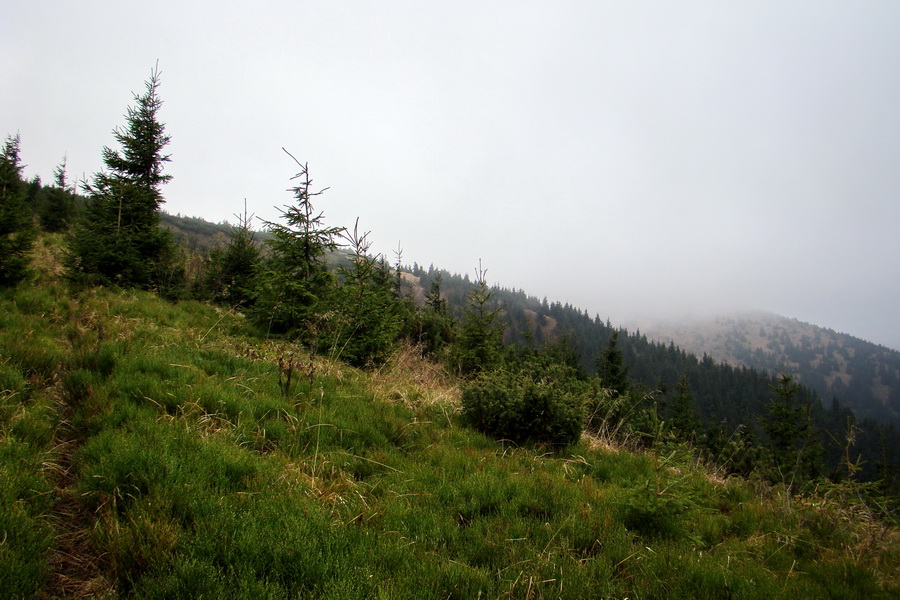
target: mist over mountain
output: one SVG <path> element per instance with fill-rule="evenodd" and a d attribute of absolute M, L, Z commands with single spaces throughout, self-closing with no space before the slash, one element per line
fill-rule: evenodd
<path fill-rule="evenodd" d="M 736 367 L 752 367 L 770 373 L 784 372 L 816 391 L 825 402 L 835 397 L 855 412 L 858 418 L 900 422 L 900 352 L 832 329 L 763 311 L 742 311 L 718 316 L 688 318 L 677 320 L 635 320 L 627 324 L 653 340 L 671 342 L 696 355 L 708 355 L 717 360 Z"/>

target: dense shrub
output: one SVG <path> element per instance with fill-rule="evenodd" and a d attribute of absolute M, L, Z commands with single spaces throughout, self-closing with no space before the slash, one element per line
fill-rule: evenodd
<path fill-rule="evenodd" d="M 545 443 L 563 447 L 576 442 L 580 437 L 583 427 L 583 399 L 577 388 L 571 382 L 550 377 L 535 379 L 526 375 L 501 371 L 484 374 L 465 388 L 462 396 L 463 416 L 467 423 L 476 429 L 496 438 L 507 439 L 517 443 Z"/>

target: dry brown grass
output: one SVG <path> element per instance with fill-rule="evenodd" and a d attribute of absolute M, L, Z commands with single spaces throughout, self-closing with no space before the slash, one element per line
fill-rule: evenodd
<path fill-rule="evenodd" d="M 317 376 L 334 377 L 340 381 L 362 377 L 361 372 L 326 356 L 312 355 L 308 348 L 288 340 L 274 339 L 260 341 L 244 338 L 227 338 L 213 343 L 204 343 L 205 348 L 217 348 L 240 357 L 272 363 L 282 369 L 290 368 L 294 370 L 294 377 Z"/>
<path fill-rule="evenodd" d="M 32 267 L 36 269 L 42 278 L 53 280 L 59 279 L 65 274 L 65 268 L 63 262 L 64 251 L 63 234 L 40 234 L 31 251 L 32 259 Z"/>
<path fill-rule="evenodd" d="M 449 376 L 442 365 L 423 356 L 420 348 L 411 344 L 403 344 L 385 365 L 370 376 L 369 387 L 377 397 L 389 402 L 399 402 L 411 408 L 422 405 L 441 405 L 455 411 L 459 409 L 461 394 L 458 382 Z"/>
<path fill-rule="evenodd" d="M 90 528 L 91 517 L 73 491 L 66 489 L 57 489 L 58 498 L 51 519 L 57 530 L 57 536 L 49 558 L 50 577 L 44 589 L 40 591 L 38 597 L 44 599 L 54 599 L 58 598 L 79 599 L 112 597 L 115 589 L 102 573 L 104 569 L 103 558 L 92 545 Z"/>
<path fill-rule="evenodd" d="M 625 451 L 625 447 L 606 436 L 602 436 L 592 432 L 584 431 L 582 434 L 582 440 L 586 442 L 587 446 L 592 450 L 598 450 L 611 453 L 619 453 Z"/>

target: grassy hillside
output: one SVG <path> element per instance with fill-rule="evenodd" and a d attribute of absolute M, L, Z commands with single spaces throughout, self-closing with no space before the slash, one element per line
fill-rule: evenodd
<path fill-rule="evenodd" d="M 806 387 L 816 392 L 826 406 L 834 396 L 844 405 L 852 409 L 859 420 L 870 419 L 883 424 L 900 424 L 900 352 L 824 328 L 764 312 L 758 311 L 693 321 L 670 322 L 643 320 L 630 324 L 650 340 L 673 341 L 680 348 L 698 357 L 706 355 L 733 367 L 748 367 L 770 374 L 785 372 L 792 374 Z M 505 333 L 507 342 L 524 342 L 523 332 L 529 330 L 537 343 L 568 333 L 577 341 L 584 366 L 589 372 L 613 330 L 574 307 L 543 303 L 521 291 L 495 289 L 508 325 Z M 454 313 L 460 317 L 471 283 L 468 279 L 445 271 L 423 268 L 416 265 L 404 277 L 404 289 L 420 306 L 436 273 L 442 276 L 442 291 Z M 162 213 L 162 220 L 184 246 L 202 253 L 226 240 L 230 226 L 212 224 L 198 218 L 176 217 Z M 644 382 L 649 387 L 657 386 L 658 380 Z M 647 353 L 635 348 L 645 362 Z M 694 389 L 695 395 L 704 396 L 704 390 Z"/>
<path fill-rule="evenodd" d="M 360 372 L 281 341 L 260 339 L 240 315 L 193 302 L 167 303 L 149 293 L 94 289 L 72 296 L 58 280 L 53 258 L 61 240 L 48 235 L 37 249 L 45 266 L 36 281 L 0 295 L 0 589 L 11 598 L 543 598 L 896 598 L 900 592 L 900 540 L 896 529 L 875 518 L 873 509 L 859 501 L 852 484 L 832 487 L 819 496 L 788 498 L 775 489 L 737 479 L 724 480 L 695 462 L 684 447 L 664 444 L 642 453 L 587 438 L 560 454 L 537 447 L 510 447 L 473 432 L 460 424 L 456 383 L 408 348 L 378 372 Z"/>

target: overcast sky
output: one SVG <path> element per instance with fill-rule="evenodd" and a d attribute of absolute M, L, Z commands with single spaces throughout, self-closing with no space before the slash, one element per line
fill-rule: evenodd
<path fill-rule="evenodd" d="M 317 204 L 331 225 L 352 226 L 357 216 L 381 253 L 402 246 L 404 260 L 471 274 L 482 259 L 490 282 L 576 305 L 619 324 L 633 317 L 736 308 L 765 309 L 900 349 L 900 1 L 731 2 L 493 2 L 351 1 L 33 1 L 4 3 L 0 27 L 0 135 L 19 133 L 26 174 L 50 182 L 55 165 L 67 154 L 70 177 L 89 176 L 103 167 L 99 156 L 157 61 L 161 72 L 162 117 L 172 138 L 166 211 L 230 222 L 243 208 L 272 221 L 292 198 L 286 190 L 296 169 L 282 147 L 309 164 L 315 187 L 330 187 Z"/>

